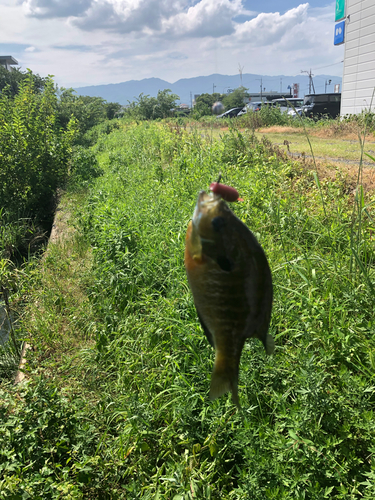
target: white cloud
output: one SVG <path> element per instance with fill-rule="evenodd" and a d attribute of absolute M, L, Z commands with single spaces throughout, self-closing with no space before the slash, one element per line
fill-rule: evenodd
<path fill-rule="evenodd" d="M 209 36 L 214 36 L 218 37 L 232 33 L 234 29 L 233 17 L 243 14 L 252 14 L 245 10 L 242 4 L 242 0 L 182 0 L 23 0 L 23 7 L 27 16 L 39 18 L 69 18 L 70 23 L 83 30 L 89 31 L 96 30 L 108 30 L 119 33 L 142 32 L 146 34 L 153 33 L 173 35 L 177 37 L 185 35 L 202 37 Z"/>
<path fill-rule="evenodd" d="M 310 4 L 306 3 L 300 5 L 296 8 L 291 9 L 281 16 L 279 12 L 273 13 L 261 13 L 253 19 L 237 25 L 236 30 L 235 37 L 238 42 L 243 42 L 251 45 L 260 46 L 266 46 L 276 42 L 280 42 L 282 38 L 297 26 L 305 25 L 307 20 L 307 12 Z"/>
<path fill-rule="evenodd" d="M 241 0 L 202 0 L 184 12 L 180 13 L 163 22 L 163 31 L 168 34 L 173 34 L 174 37 L 188 36 L 201 37 L 211 36 L 214 37 L 220 37 L 234 33 L 235 27 L 232 18 L 244 12 Z"/>
<path fill-rule="evenodd" d="M 122 33 L 141 32 L 147 29 L 159 30 L 163 19 L 180 11 L 186 7 L 186 2 L 173 0 L 97 0 L 91 2 L 90 8 L 81 16 L 71 20 L 72 23 L 83 30 L 104 29 L 114 32 Z"/>
<path fill-rule="evenodd" d="M 328 66 L 343 58 L 343 47 L 333 47 L 333 23 L 334 3 L 322 9 L 311 8 L 306 2 L 284 13 L 261 13 L 249 19 L 251 13 L 245 11 L 241 0 L 89 0 L 75 0 L 76 5 L 70 0 L 27 0 L 21 1 L 1 0 L 0 30 L 3 44 L 20 44 L 19 52 L 12 54 L 24 68 L 30 68 L 41 75 L 54 74 L 57 84 L 64 86 L 78 86 L 120 82 L 135 79 L 157 77 L 173 82 L 181 78 L 217 73 L 237 74 L 239 62 L 246 73 L 291 75 L 310 68 Z M 334 66 L 323 70 L 327 73 L 334 71 L 339 75 L 342 67 Z"/>

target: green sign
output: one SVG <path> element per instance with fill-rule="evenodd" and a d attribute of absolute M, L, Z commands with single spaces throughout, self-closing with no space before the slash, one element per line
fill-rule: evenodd
<path fill-rule="evenodd" d="M 335 19 L 335 21 L 339 21 L 345 18 L 345 0 L 336 0 Z"/>

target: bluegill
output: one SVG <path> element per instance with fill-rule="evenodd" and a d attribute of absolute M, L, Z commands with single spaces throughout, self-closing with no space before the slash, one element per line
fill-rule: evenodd
<path fill-rule="evenodd" d="M 200 322 L 209 342 L 215 348 L 215 360 L 210 389 L 210 399 L 215 399 L 228 391 L 232 391 L 232 400 L 239 408 L 238 387 L 239 362 L 246 338 L 256 337 L 262 341 L 267 354 L 272 354 L 274 350 L 274 340 L 268 333 L 272 307 L 273 292 L 271 272 L 264 251 L 250 230 L 238 219 L 219 194 L 200 191 L 192 220 L 188 225 L 185 250 L 185 268 Z"/>

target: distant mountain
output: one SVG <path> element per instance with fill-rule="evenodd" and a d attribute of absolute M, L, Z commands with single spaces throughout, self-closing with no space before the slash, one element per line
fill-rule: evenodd
<path fill-rule="evenodd" d="M 101 97 L 110 102 L 118 102 L 123 105 L 133 101 L 142 93 L 146 95 L 156 96 L 159 90 L 169 89 L 180 97 L 180 102 L 190 105 L 196 94 L 219 92 L 224 94 L 230 89 L 235 89 L 241 85 L 240 75 L 228 75 L 212 74 L 214 75 L 181 79 L 173 83 L 157 78 L 151 78 L 140 80 L 133 80 L 121 83 L 113 84 L 81 87 L 75 89 L 78 95 Z M 280 75 L 276 76 L 268 76 L 253 74 L 242 74 L 242 85 L 252 93 L 259 92 L 261 81 L 263 90 L 289 93 L 287 87 L 297 83 L 301 86 L 299 96 L 302 97 L 309 92 L 309 79 L 307 75 L 300 74 L 295 76 Z M 325 86 L 327 92 L 334 92 L 334 84 L 340 84 L 341 89 L 342 78 L 328 75 L 316 75 L 313 79 L 316 94 L 325 92 Z"/>

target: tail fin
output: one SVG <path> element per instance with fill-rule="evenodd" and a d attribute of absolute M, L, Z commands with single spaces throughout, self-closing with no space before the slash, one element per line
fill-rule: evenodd
<path fill-rule="evenodd" d="M 238 373 L 231 369 L 224 366 L 219 366 L 215 360 L 215 364 L 211 379 L 210 392 L 210 399 L 213 400 L 221 396 L 228 391 L 232 392 L 232 400 L 235 405 L 240 409 L 240 404 L 238 394 Z"/>

